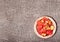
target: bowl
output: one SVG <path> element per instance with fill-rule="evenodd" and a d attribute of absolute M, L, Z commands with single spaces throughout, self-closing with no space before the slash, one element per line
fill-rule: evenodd
<path fill-rule="evenodd" d="M 34 26 L 34 31 L 37 36 L 41 38 L 45 38 L 44 39 L 52 37 L 55 33 L 56 31 L 56 24 L 53 18 L 52 18 L 48 16 L 43 16 L 39 18 L 35 21 Z M 54 29 L 52 34 L 44 37 L 38 33 L 36 27 L 37 29 L 36 24 L 37 26 L 37 21 L 43 19 L 41 18 L 45 18 L 43 17 L 49 18 L 47 19 L 51 20 L 52 24 L 54 25 Z"/>

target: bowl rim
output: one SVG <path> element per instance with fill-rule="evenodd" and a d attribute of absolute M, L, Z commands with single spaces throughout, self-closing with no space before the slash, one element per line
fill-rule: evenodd
<path fill-rule="evenodd" d="M 43 16 L 39 18 L 35 21 L 34 27 L 34 31 L 37 36 L 41 38 L 46 38 L 44 39 L 52 37 L 55 33 L 56 31 L 56 24 L 53 18 L 52 18 L 48 16 Z M 36 27 L 37 21 L 43 18 L 44 17 L 49 18 L 52 22 L 54 26 L 53 34 L 45 37 L 42 36 L 37 32 Z"/>

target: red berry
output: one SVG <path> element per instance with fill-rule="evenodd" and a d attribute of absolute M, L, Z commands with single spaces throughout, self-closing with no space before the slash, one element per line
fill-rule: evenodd
<path fill-rule="evenodd" d="M 37 26 L 37 29 L 42 29 L 43 28 L 41 24 L 40 26 Z"/>
<path fill-rule="evenodd" d="M 37 25 L 39 26 L 44 24 L 40 21 L 37 21 Z"/>
<path fill-rule="evenodd" d="M 45 17 L 41 18 L 45 21 L 49 20 L 49 19 Z"/>
<path fill-rule="evenodd" d="M 47 30 L 46 34 L 47 33 L 49 35 L 50 35 L 54 32 L 51 30 Z"/>
<path fill-rule="evenodd" d="M 46 30 L 45 29 L 41 29 L 40 32 L 41 33 L 46 33 Z"/>

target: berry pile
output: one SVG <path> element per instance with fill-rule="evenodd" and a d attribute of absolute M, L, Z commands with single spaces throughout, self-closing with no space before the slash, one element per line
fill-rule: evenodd
<path fill-rule="evenodd" d="M 43 18 L 37 21 L 36 27 L 37 31 L 40 35 L 44 37 L 47 36 L 48 36 L 52 34 L 54 29 L 54 26 L 52 22 L 49 18 L 43 17 Z"/>

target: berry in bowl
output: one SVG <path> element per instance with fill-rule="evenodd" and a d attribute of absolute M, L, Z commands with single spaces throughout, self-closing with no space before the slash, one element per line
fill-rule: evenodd
<path fill-rule="evenodd" d="M 56 30 L 56 24 L 54 20 L 50 17 L 46 16 L 45 16 L 38 18 L 35 22 L 34 26 L 34 30 L 38 37 L 43 38 L 49 38 L 53 36 L 55 34 Z"/>

